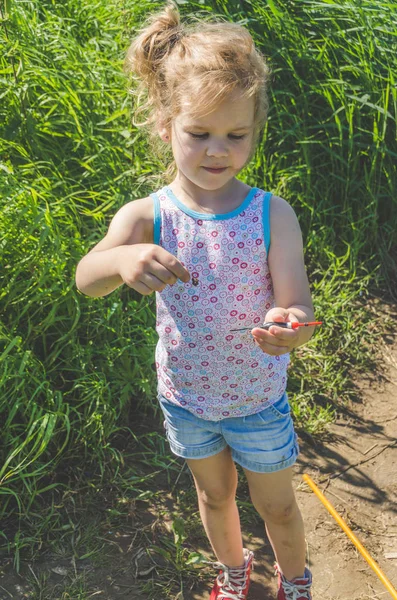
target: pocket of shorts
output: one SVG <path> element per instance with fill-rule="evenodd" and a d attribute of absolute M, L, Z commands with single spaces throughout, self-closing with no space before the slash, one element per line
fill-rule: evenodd
<path fill-rule="evenodd" d="M 268 421 L 268 417 L 271 415 L 275 416 L 278 419 L 283 419 L 290 416 L 291 411 L 289 403 L 287 394 L 285 393 L 282 397 L 273 404 L 269 406 L 259 413 L 258 414 L 263 421 Z"/>

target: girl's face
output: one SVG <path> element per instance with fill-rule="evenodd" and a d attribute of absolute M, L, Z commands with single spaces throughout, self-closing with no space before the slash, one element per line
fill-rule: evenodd
<path fill-rule="evenodd" d="M 173 120 L 171 135 L 172 150 L 178 168 L 179 176 L 185 178 L 202 189 L 214 191 L 222 187 L 240 172 L 245 165 L 249 158 L 252 146 L 254 129 L 254 98 L 243 98 L 240 92 L 234 92 L 231 97 L 224 101 L 211 113 L 203 117 L 192 117 L 189 111 L 189 105 L 185 104 L 185 109 Z"/>

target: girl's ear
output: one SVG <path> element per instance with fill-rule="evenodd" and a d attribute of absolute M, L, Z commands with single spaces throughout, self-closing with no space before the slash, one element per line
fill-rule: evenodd
<path fill-rule="evenodd" d="M 160 126 L 158 130 L 159 135 L 163 142 L 168 143 L 170 142 L 170 138 L 171 139 L 169 130 L 164 126 Z"/>

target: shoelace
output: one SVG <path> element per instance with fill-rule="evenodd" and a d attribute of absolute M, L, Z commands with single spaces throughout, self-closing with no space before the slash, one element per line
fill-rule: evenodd
<path fill-rule="evenodd" d="M 306 584 L 294 584 L 286 580 L 282 581 L 282 587 L 284 591 L 286 596 L 286 600 L 303 600 L 305 599 L 310 600 L 311 596 L 310 595 L 310 587 L 311 587 L 310 583 Z"/>
<path fill-rule="evenodd" d="M 231 569 L 219 562 L 217 563 L 213 563 L 213 566 L 222 570 L 222 574 L 218 576 L 218 580 L 221 585 L 221 593 L 218 600 L 244 600 L 243 592 L 247 579 L 246 570 L 246 566 Z"/>

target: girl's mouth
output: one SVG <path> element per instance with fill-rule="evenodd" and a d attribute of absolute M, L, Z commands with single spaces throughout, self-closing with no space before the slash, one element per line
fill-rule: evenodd
<path fill-rule="evenodd" d="M 211 173 L 218 174 L 224 172 L 227 168 L 228 167 L 219 168 L 215 168 L 203 167 L 205 170 Z"/>

